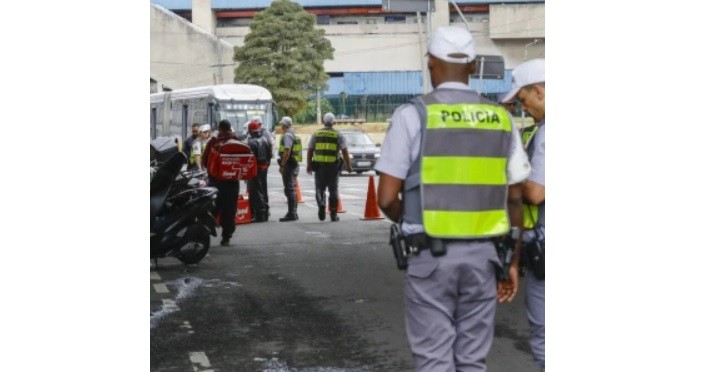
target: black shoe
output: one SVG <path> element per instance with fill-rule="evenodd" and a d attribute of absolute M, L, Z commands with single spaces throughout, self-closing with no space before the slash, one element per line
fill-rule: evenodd
<path fill-rule="evenodd" d="M 318 213 L 318 217 L 320 221 L 324 221 L 326 217 L 326 212 L 324 207 L 319 207 Z"/>
<path fill-rule="evenodd" d="M 229 238 L 223 238 L 220 243 L 221 246 L 228 246 L 230 245 Z"/>
<path fill-rule="evenodd" d="M 299 219 L 297 213 L 290 213 L 285 216 L 279 219 L 280 222 L 294 221 Z"/>
<path fill-rule="evenodd" d="M 337 213 L 335 213 L 331 212 L 330 217 L 331 221 L 336 222 L 340 221 L 340 219 L 337 215 Z"/>

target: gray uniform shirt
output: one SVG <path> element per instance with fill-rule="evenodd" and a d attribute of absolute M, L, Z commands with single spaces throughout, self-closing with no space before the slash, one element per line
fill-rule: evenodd
<path fill-rule="evenodd" d="M 405 180 L 411 165 L 420 154 L 421 128 L 420 118 L 413 104 L 404 104 L 397 108 L 394 112 L 381 149 L 381 156 L 375 166 L 375 170 L 397 178 Z M 523 158 L 527 164 L 528 160 L 523 147 L 518 129 L 512 131 L 512 139 L 509 156 Z M 404 222 L 401 227 L 404 234 L 411 234 L 423 232 L 423 226 L 419 224 L 409 224 Z M 458 82 L 446 82 L 435 88 L 459 89 L 472 90 L 468 85 Z M 519 177 L 517 169 L 509 168 L 507 172 L 509 180 L 523 180 L 526 175 Z M 513 162 L 509 161 L 509 165 Z"/>

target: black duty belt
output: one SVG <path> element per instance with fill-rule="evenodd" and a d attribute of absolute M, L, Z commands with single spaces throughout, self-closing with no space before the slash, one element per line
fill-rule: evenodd
<path fill-rule="evenodd" d="M 475 243 L 493 242 L 495 238 L 467 239 L 440 239 L 431 237 L 425 233 L 417 233 L 415 234 L 411 234 L 405 237 L 405 243 L 411 252 L 419 252 L 426 249 L 431 249 L 434 245 L 438 248 L 440 244 L 445 247 L 448 243 L 462 242 Z"/>

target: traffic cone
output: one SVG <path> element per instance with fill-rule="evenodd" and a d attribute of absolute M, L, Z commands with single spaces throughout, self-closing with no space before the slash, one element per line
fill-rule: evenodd
<path fill-rule="evenodd" d="M 340 194 L 338 194 L 337 207 L 337 213 L 345 213 L 346 211 L 343 207 L 340 196 Z M 330 213 L 330 204 L 328 201 L 327 212 Z"/>
<path fill-rule="evenodd" d="M 369 176 L 369 182 L 364 217 L 360 219 L 364 220 L 383 219 L 383 217 L 377 203 L 374 182 L 374 176 Z"/>
<path fill-rule="evenodd" d="M 296 177 L 295 184 L 295 189 L 296 199 L 297 203 L 304 203 L 302 196 L 301 190 L 300 189 L 299 182 Z"/>

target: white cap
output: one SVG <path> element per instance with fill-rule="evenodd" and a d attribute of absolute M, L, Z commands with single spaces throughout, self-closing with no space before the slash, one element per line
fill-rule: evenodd
<path fill-rule="evenodd" d="M 335 117 L 333 113 L 329 112 L 323 116 L 323 123 L 326 124 L 333 124 L 335 119 Z"/>
<path fill-rule="evenodd" d="M 427 52 L 435 57 L 450 63 L 465 64 L 473 61 L 476 56 L 473 39 L 470 33 L 465 29 L 447 26 L 437 28 L 434 32 Z"/>
<path fill-rule="evenodd" d="M 200 132 L 204 132 L 211 131 L 211 127 L 210 124 L 204 124 L 199 127 Z"/>
<path fill-rule="evenodd" d="M 502 102 L 505 103 L 514 99 L 520 89 L 528 85 L 545 82 L 545 59 L 541 58 L 530 60 L 517 66 L 512 73 L 512 84 L 511 91 L 503 98 Z"/>
<path fill-rule="evenodd" d="M 258 123 L 262 123 L 262 117 L 256 115 L 251 118 L 251 121 L 254 121 Z"/>
<path fill-rule="evenodd" d="M 280 123 L 285 126 L 292 126 L 292 120 L 290 117 L 284 116 L 285 117 L 281 118 Z"/>

